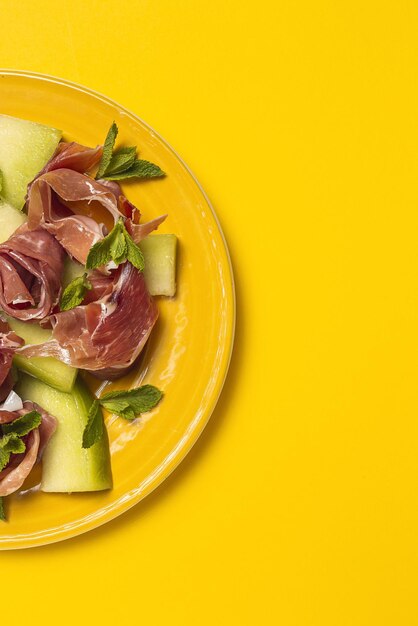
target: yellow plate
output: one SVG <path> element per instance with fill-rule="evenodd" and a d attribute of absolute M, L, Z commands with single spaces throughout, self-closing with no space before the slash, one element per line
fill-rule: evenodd
<path fill-rule="evenodd" d="M 92 494 L 45 494 L 39 491 L 36 476 L 17 494 L 8 498 L 8 521 L 0 525 L 0 549 L 29 547 L 59 541 L 92 529 L 121 514 L 148 494 L 169 475 L 190 449 L 202 431 L 216 404 L 226 375 L 233 343 L 235 312 L 233 277 L 227 248 L 217 219 L 204 192 L 188 168 L 162 138 L 137 117 L 109 99 L 80 86 L 47 76 L 5 70 L 0 72 L 0 113 L 36 121 L 62 129 L 65 137 L 89 145 L 101 144 L 111 122 L 115 120 L 119 128 L 119 140 L 138 147 L 142 158 L 158 163 L 168 175 L 165 179 L 124 185 L 125 193 L 140 209 L 145 220 L 167 212 L 170 216 L 158 231 L 175 233 L 179 240 L 177 295 L 174 299 L 159 299 L 160 317 L 140 366 L 128 382 L 149 382 L 165 390 L 164 400 L 156 409 L 133 424 L 108 416 L 107 422 L 110 438 L 114 487 L 111 491 Z"/>

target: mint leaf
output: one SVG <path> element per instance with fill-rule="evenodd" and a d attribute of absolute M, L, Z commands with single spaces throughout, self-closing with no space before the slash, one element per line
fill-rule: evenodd
<path fill-rule="evenodd" d="M 110 249 L 110 245 L 111 241 L 108 239 L 111 233 L 103 239 L 95 243 L 90 250 L 87 257 L 86 264 L 86 269 L 94 269 L 98 267 L 106 265 L 111 259 Z"/>
<path fill-rule="evenodd" d="M 25 444 L 19 436 L 14 433 L 9 433 L 3 437 L 0 441 L 0 449 L 6 450 L 8 452 L 16 454 L 24 452 L 26 448 Z"/>
<path fill-rule="evenodd" d="M 35 410 L 33 410 L 17 418 L 12 422 L 2 425 L 2 430 L 5 435 L 12 434 L 21 437 L 26 435 L 32 430 L 38 427 L 42 420 L 40 413 Z"/>
<path fill-rule="evenodd" d="M 136 159 L 136 147 L 124 147 L 126 148 L 121 148 L 114 153 L 111 159 L 109 164 L 104 173 L 104 177 L 122 172 L 128 169 L 132 166 Z"/>
<path fill-rule="evenodd" d="M 157 165 L 145 160 L 136 159 L 136 146 L 123 147 L 112 153 L 118 132 L 118 127 L 114 121 L 109 130 L 104 143 L 102 156 L 96 176 L 96 180 L 102 178 L 109 180 L 120 180 L 128 178 L 152 178 L 165 176 L 165 174 Z"/>
<path fill-rule="evenodd" d="M 0 438 L 0 472 L 4 469 L 9 462 L 12 453 L 21 453 L 25 451 L 26 447 L 23 441 L 14 433 L 9 433 Z"/>
<path fill-rule="evenodd" d="M 102 156 L 96 176 L 96 179 L 102 178 L 104 173 L 109 165 L 110 161 L 111 161 L 114 144 L 118 133 L 118 128 L 115 122 L 113 122 L 108 132 L 104 143 Z"/>
<path fill-rule="evenodd" d="M 118 413 L 119 416 L 129 421 L 133 421 L 137 416 L 137 415 L 132 408 L 128 407 L 120 412 L 121 413 Z"/>
<path fill-rule="evenodd" d="M 93 269 L 107 264 L 112 258 L 111 250 L 116 251 L 120 248 L 119 247 L 117 240 L 124 233 L 122 232 L 121 218 L 109 234 L 101 240 L 97 242 L 93 245 L 88 254 L 86 262 L 86 269 Z"/>
<path fill-rule="evenodd" d="M 103 404 L 107 410 L 113 412 L 117 413 L 126 410 L 130 405 L 129 401 L 126 401 L 123 397 L 126 393 L 124 390 L 122 393 L 122 398 L 112 398 L 104 400 L 105 404 Z M 105 396 L 99 400 L 101 403 Z M 105 395 L 110 396 L 113 394 L 111 393 Z"/>
<path fill-rule="evenodd" d="M 159 389 L 152 385 L 145 385 L 128 391 L 124 390 L 110 392 L 101 397 L 99 401 L 102 406 L 109 411 L 129 420 L 133 419 L 140 414 L 148 411 L 155 407 L 161 399 L 163 394 Z"/>
<path fill-rule="evenodd" d="M 12 453 L 5 450 L 3 450 L 0 446 L 0 471 L 2 471 L 6 466 L 9 462 L 11 454 Z"/>
<path fill-rule="evenodd" d="M 87 424 L 86 425 L 83 433 L 82 446 L 84 448 L 89 448 L 98 441 L 99 441 L 103 434 L 103 418 L 99 402 L 96 398 L 90 408 L 88 414 Z"/>
<path fill-rule="evenodd" d="M 136 415 L 131 407 L 129 402 L 125 400 L 116 398 L 114 400 L 110 400 L 106 401 L 104 407 L 110 412 L 116 414 L 125 418 L 126 419 L 131 420 L 135 419 Z M 101 402 L 101 400 L 98 401 Z"/>
<path fill-rule="evenodd" d="M 86 291 L 92 289 L 92 285 L 87 278 L 87 273 L 85 273 L 81 276 L 77 277 L 67 285 L 61 296 L 60 303 L 60 307 L 61 311 L 69 310 L 81 304 L 85 296 Z"/>
<path fill-rule="evenodd" d="M 102 178 L 109 180 L 120 180 L 130 178 L 137 178 L 146 179 L 166 176 L 159 166 L 145 160 L 136 159 L 130 168 L 118 173 L 111 173 L 103 175 Z"/>
<path fill-rule="evenodd" d="M 119 221 L 115 228 L 115 235 L 113 239 L 110 244 L 110 252 L 112 260 L 118 265 L 126 260 L 127 256 L 127 244 L 125 236 L 124 228 L 121 222 Z"/>
<path fill-rule="evenodd" d="M 2 521 L 6 521 L 5 513 L 4 508 L 4 501 L 3 497 L 0 497 L 0 520 Z"/>
<path fill-rule="evenodd" d="M 86 264 L 86 269 L 93 269 L 105 265 L 112 259 L 118 265 L 128 260 L 140 271 L 144 268 L 144 258 L 140 249 L 131 238 L 124 225 L 121 217 L 118 222 L 109 234 L 102 240 L 93 245 L 88 254 Z"/>
<path fill-rule="evenodd" d="M 134 242 L 124 227 L 123 226 L 124 231 L 125 239 L 127 247 L 127 258 L 131 264 L 135 267 L 141 272 L 144 268 L 145 263 L 143 254 L 141 250 L 138 245 Z"/>

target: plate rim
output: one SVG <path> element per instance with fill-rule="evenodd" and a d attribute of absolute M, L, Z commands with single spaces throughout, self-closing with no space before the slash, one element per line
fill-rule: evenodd
<path fill-rule="evenodd" d="M 231 257 L 224 233 L 216 212 L 208 196 L 196 176 L 170 143 L 140 117 L 113 99 L 95 90 L 70 80 L 43 73 L 5 68 L 0 68 L 0 77 L 9 76 L 32 79 L 64 86 L 91 96 L 115 107 L 144 127 L 158 139 L 175 157 L 193 180 L 203 197 L 211 213 L 220 236 L 226 260 L 225 284 L 229 287 L 227 296 L 228 302 L 226 308 L 227 314 L 225 324 L 228 328 L 227 338 L 216 374 L 216 386 L 215 391 L 201 411 L 196 413 L 183 436 L 166 457 L 140 485 L 124 494 L 110 505 L 97 509 L 94 513 L 76 520 L 72 523 L 46 530 L 24 535 L 0 537 L 0 550 L 24 549 L 52 544 L 72 538 L 99 527 L 123 514 L 137 504 L 161 485 L 181 463 L 199 438 L 213 413 L 223 389 L 230 365 L 234 344 L 236 325 L 236 300 L 235 283 Z"/>

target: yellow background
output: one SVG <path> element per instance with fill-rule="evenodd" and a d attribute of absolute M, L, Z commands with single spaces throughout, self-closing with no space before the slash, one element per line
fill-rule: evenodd
<path fill-rule="evenodd" d="M 54 546 L 0 554 L 2 577 L 2 623 L 15 616 L 19 623 L 220 625 L 349 626 L 391 625 L 414 626 L 418 623 L 418 97 L 418 3 L 411 1 L 291 2 L 74 0 L 70 2 L 0 0 L 0 64 L 5 67 L 38 71 L 80 82 L 117 100 L 157 129 L 187 161 L 212 200 L 229 242 L 236 278 L 238 312 L 236 346 L 225 390 L 207 429 L 187 459 L 157 491 L 118 520 L 83 536 Z"/>

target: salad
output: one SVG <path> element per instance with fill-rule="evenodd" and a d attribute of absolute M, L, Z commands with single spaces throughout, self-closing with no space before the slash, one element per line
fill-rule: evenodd
<path fill-rule="evenodd" d="M 6 520 L 5 498 L 20 489 L 36 465 L 42 460 L 41 490 L 47 492 L 99 491 L 113 487 L 109 447 L 102 408 L 129 422 L 160 403 L 163 391 L 150 384 L 94 396 L 84 381 L 83 371 L 103 380 L 120 379 L 134 366 L 158 319 L 158 309 L 154 296 L 175 296 L 176 236 L 171 234 L 151 235 L 166 218 L 166 214 L 142 223 L 140 212 L 125 196 L 120 186 L 121 180 L 160 178 L 166 174 L 156 165 L 138 158 L 136 147 L 128 146 L 115 147 L 118 130 L 112 123 L 103 145 L 93 148 L 62 140 L 61 130 L 0 114 L 0 286 L 0 519 Z"/>

